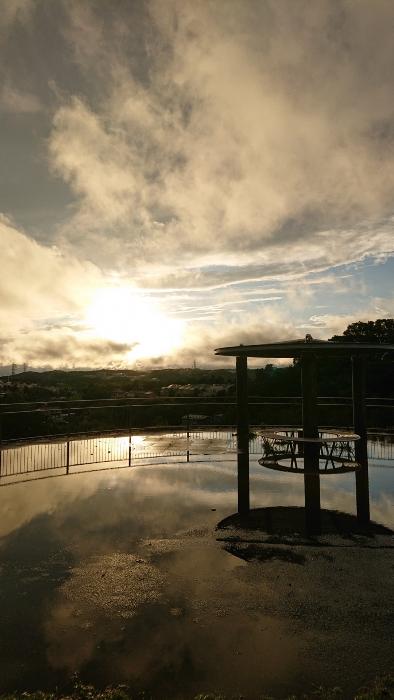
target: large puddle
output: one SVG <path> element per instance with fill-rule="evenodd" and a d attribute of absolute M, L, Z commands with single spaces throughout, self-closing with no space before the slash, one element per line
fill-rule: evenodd
<path fill-rule="evenodd" d="M 0 691 L 65 687 L 73 673 L 97 685 L 128 683 L 134 691 L 148 690 L 156 697 L 191 697 L 199 692 L 241 693 L 250 698 L 270 692 L 280 695 L 320 681 L 321 668 L 308 662 L 308 648 L 316 642 L 309 625 L 297 613 L 290 619 L 280 606 L 291 590 L 276 562 L 265 565 L 249 564 L 227 553 L 215 539 L 215 524 L 236 510 L 236 466 L 230 437 L 209 438 L 194 445 L 172 444 L 170 436 L 140 436 L 133 449 L 147 454 L 133 457 L 129 468 L 129 438 L 106 438 L 99 448 L 83 443 L 75 446 L 69 475 L 12 484 L 0 489 L 1 510 L 0 631 Z M 251 506 L 303 505 L 303 482 L 301 476 L 270 472 L 257 465 L 258 453 L 251 457 Z M 381 441 L 377 457 L 371 459 L 370 478 L 372 519 L 394 528 L 394 461 Z M 349 512 L 355 511 L 354 474 L 322 477 L 322 506 Z M 109 464 L 88 462 L 97 449 L 126 450 Z M 329 568 L 315 571 L 322 581 L 329 581 L 333 562 L 317 557 L 310 564 Z M 309 578 L 301 565 L 287 563 L 301 588 L 307 589 Z M 156 455 L 165 449 L 165 461 Z M 52 449 L 65 449 L 56 443 Z"/>

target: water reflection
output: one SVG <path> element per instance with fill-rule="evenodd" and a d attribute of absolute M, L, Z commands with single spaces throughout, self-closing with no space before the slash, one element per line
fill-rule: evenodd
<path fill-rule="evenodd" d="M 221 507 L 232 512 L 236 507 L 235 461 L 223 460 L 193 463 L 173 463 L 143 465 L 127 470 L 114 470 L 95 473 L 77 474 L 49 481 L 43 480 L 27 483 L 17 483 L 1 491 L 2 515 L 0 522 L 0 536 L 28 521 L 37 514 L 58 512 L 59 507 L 72 506 L 78 509 L 83 501 L 85 509 L 88 500 L 94 494 L 96 499 L 105 498 L 106 505 L 100 515 L 101 523 L 105 518 L 109 503 L 107 492 L 112 491 L 112 497 L 118 499 L 125 489 L 132 488 L 132 497 L 138 508 L 151 499 L 168 498 L 171 503 L 170 511 L 162 521 L 157 516 L 157 504 L 155 504 L 154 521 L 161 531 L 170 517 L 179 517 L 185 503 L 196 502 L 210 507 Z M 251 507 L 269 505 L 303 505 L 303 476 L 281 473 L 271 473 L 260 466 L 255 459 L 251 459 Z M 381 463 L 372 461 L 370 465 L 370 485 L 372 518 L 390 527 L 394 524 L 392 505 L 394 486 L 394 462 Z M 354 512 L 354 473 L 321 477 L 322 507 L 338 508 L 347 512 Z M 118 518 L 119 510 L 114 514 L 111 506 L 111 514 Z M 182 517 L 188 517 L 187 511 Z M 144 512 L 144 523 L 147 516 Z"/>
<path fill-rule="evenodd" d="M 108 463 L 117 466 L 124 464 L 129 466 L 164 457 L 169 459 L 175 457 L 183 457 L 187 460 L 203 455 L 223 454 L 236 451 L 236 437 L 234 433 L 215 430 L 203 430 L 190 433 L 185 432 L 143 435 L 91 437 L 73 440 L 65 438 L 62 442 L 54 440 L 47 442 L 11 444 L 2 447 L 0 468 L 1 484 L 22 477 L 40 476 L 49 471 L 75 471 L 76 467 Z M 256 439 L 251 442 L 251 451 L 256 454 L 261 452 L 261 441 Z"/>
<path fill-rule="evenodd" d="M 0 691 L 61 685 L 77 670 L 84 679 L 100 684 L 127 682 L 136 690 L 147 689 L 158 696 L 181 697 L 212 690 L 257 697 L 261 692 L 281 694 L 304 687 L 305 679 L 314 683 L 321 666 L 311 670 L 306 652 L 315 633 L 296 614 L 289 620 L 283 609 L 283 600 L 290 600 L 289 578 L 281 576 L 280 563 L 247 564 L 223 550 L 214 537 L 215 523 L 236 510 L 235 461 L 225 457 L 218 461 L 158 464 L 21 483 L 2 490 L 0 599 L 1 623 Z M 257 465 L 257 454 L 251 465 L 252 505 L 303 505 L 303 477 L 270 472 Z M 387 526 L 394 526 L 394 472 L 378 464 L 371 468 L 371 517 Z M 354 475 L 322 477 L 322 506 L 354 512 Z M 311 573 L 298 566 L 294 586 L 305 589 Z M 322 580 L 330 576 L 329 562 L 323 561 Z"/>

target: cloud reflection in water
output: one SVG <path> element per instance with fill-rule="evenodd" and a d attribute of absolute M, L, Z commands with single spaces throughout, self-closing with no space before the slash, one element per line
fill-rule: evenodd
<path fill-rule="evenodd" d="M 212 533 L 217 522 L 236 510 L 236 464 L 230 460 L 144 466 L 17 484 L 0 491 L 3 505 L 1 595 L 6 612 L 0 634 L 9 649 L 0 663 L 4 689 L 59 683 L 75 671 L 99 684 L 128 680 L 137 690 L 148 687 L 159 695 L 166 691 L 176 697 L 176 682 L 185 693 L 214 688 L 259 692 L 262 674 L 267 688 L 282 689 L 295 682 L 302 660 L 299 655 L 309 636 L 271 611 L 277 606 L 277 584 L 222 550 Z M 251 477 L 252 506 L 303 505 L 303 481 L 300 476 L 268 472 L 252 460 Z M 372 518 L 388 526 L 393 525 L 393 490 L 387 491 L 389 468 L 371 467 Z M 322 478 L 322 506 L 354 512 L 353 474 Z M 22 615 L 27 637 L 19 638 Z"/>

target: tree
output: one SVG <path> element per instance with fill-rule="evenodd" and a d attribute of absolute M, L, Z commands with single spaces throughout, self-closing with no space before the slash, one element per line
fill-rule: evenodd
<path fill-rule="evenodd" d="M 333 336 L 331 340 L 339 342 L 381 343 L 394 345 L 394 319 L 387 318 L 364 322 L 360 321 L 350 324 L 342 335 Z M 367 391 L 369 396 L 381 396 L 388 398 L 394 394 L 394 353 L 390 351 L 383 354 L 378 352 L 370 354 L 368 360 L 369 369 L 367 375 Z M 349 370 L 345 373 L 340 366 L 340 358 L 338 358 L 327 373 L 327 378 L 332 380 L 335 374 L 340 385 L 348 383 L 350 375 Z M 382 416 L 374 418 L 383 425 L 387 419 L 387 411 Z"/>
<path fill-rule="evenodd" d="M 375 321 L 370 321 L 364 322 L 360 321 L 350 324 L 344 332 L 343 335 L 334 335 L 330 340 L 340 342 L 383 343 L 394 344 L 394 319 L 388 318 L 386 319 L 379 319 Z"/>

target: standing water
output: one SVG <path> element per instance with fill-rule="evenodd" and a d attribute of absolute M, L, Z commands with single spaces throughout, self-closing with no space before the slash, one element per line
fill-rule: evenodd
<path fill-rule="evenodd" d="M 220 542 L 214 526 L 236 510 L 236 444 L 232 432 L 194 433 L 188 441 L 184 434 L 139 435 L 132 437 L 106 437 L 10 447 L 2 452 L 0 610 L 0 691 L 68 688 L 73 674 L 98 686 L 125 682 L 135 693 L 146 691 L 156 698 L 188 698 L 207 691 L 256 698 L 263 694 L 282 696 L 324 683 L 330 686 L 338 685 L 337 671 L 340 658 L 344 674 L 343 683 L 355 687 L 384 667 L 386 626 L 375 603 L 361 597 L 379 589 L 379 600 L 386 600 L 385 577 L 378 574 L 390 550 L 376 550 L 373 565 L 365 558 L 370 550 L 304 548 L 290 555 L 287 548 L 268 549 L 268 559 L 249 563 L 230 554 Z M 251 445 L 251 507 L 303 505 L 303 476 L 269 471 L 258 465 L 262 444 L 256 439 Z M 369 442 L 372 519 L 390 527 L 394 527 L 394 472 L 393 443 L 388 436 Z M 322 477 L 322 507 L 353 513 L 355 509 L 354 474 Z M 361 579 L 368 575 L 380 577 L 376 582 Z M 349 643 L 356 633 L 357 645 Z"/>

